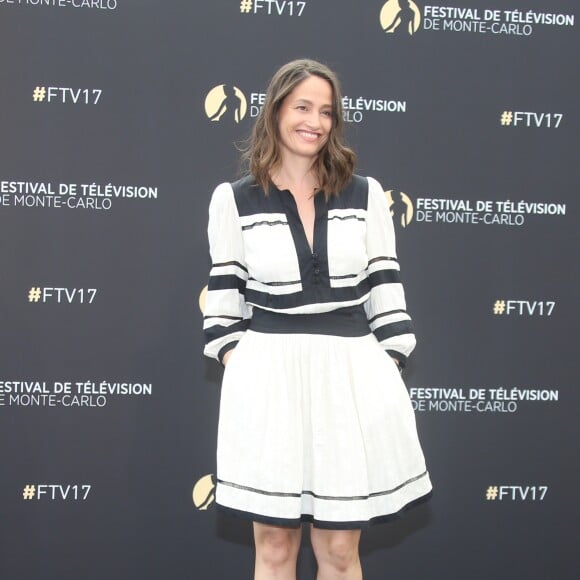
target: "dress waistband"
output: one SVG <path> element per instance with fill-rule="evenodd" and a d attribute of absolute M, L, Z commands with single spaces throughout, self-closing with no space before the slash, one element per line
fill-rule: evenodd
<path fill-rule="evenodd" d="M 270 311 L 254 307 L 249 329 L 258 332 L 266 333 L 295 334 L 319 334 L 346 337 L 358 337 L 370 334 L 370 329 L 363 305 L 356 305 L 322 313 L 306 314 L 292 314 Z"/>

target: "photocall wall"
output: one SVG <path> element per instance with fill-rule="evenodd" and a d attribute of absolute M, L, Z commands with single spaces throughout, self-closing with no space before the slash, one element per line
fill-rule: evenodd
<path fill-rule="evenodd" d="M 0 579 L 5 580 L 166 580 L 251 578 L 253 562 L 251 524 L 219 516 L 214 507 L 215 451 L 221 368 L 203 356 L 202 314 L 209 261 L 206 232 L 208 203 L 215 185 L 239 177 L 238 144 L 246 138 L 264 100 L 268 79 L 279 66 L 293 58 L 314 57 L 337 71 L 342 81 L 347 138 L 359 155 L 357 171 L 381 181 L 396 225 L 398 253 L 419 342 L 405 375 L 434 486 L 433 499 L 392 523 L 365 531 L 361 547 L 366 579 L 577 579 L 579 463 L 578 314 L 578 105 L 579 101 L 577 3 L 564 0 L 387 0 L 213 0 L 0 0 L 0 321 L 0 436 L 3 458 L 0 479 Z M 298 577 L 314 580 L 315 567 L 305 530 Z"/>

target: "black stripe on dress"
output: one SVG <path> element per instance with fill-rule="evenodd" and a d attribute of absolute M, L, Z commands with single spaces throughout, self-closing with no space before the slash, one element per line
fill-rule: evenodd
<path fill-rule="evenodd" d="M 210 275 L 208 286 L 208 291 L 220 290 L 237 289 L 242 295 L 245 292 L 246 282 L 245 280 L 233 274 L 228 274 L 226 275 Z"/>
<path fill-rule="evenodd" d="M 399 271 L 394 269 L 385 269 L 383 270 L 379 270 L 368 275 L 368 277 L 371 287 L 375 287 L 383 284 L 400 283 L 401 281 Z"/>
<path fill-rule="evenodd" d="M 245 319 L 228 326 L 220 325 L 213 325 L 208 327 L 203 331 L 206 339 L 206 345 L 214 341 L 222 338 L 233 333 L 247 330 L 249 323 L 249 319 Z"/>
<path fill-rule="evenodd" d="M 374 334 L 380 342 L 396 336 L 413 333 L 413 327 L 410 320 L 403 320 L 380 326 L 374 330 Z"/>

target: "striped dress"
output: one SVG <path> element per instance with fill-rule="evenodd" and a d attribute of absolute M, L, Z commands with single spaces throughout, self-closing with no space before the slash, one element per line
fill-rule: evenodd
<path fill-rule="evenodd" d="M 316 194 L 313 248 L 309 246 L 292 193 L 272 187 L 267 196 L 251 177 L 216 187 L 210 204 L 208 232 L 212 262 L 204 315 L 205 354 L 220 361 L 226 352 L 233 349 L 223 376 L 218 434 L 216 504 L 225 511 L 267 524 L 294 526 L 306 520 L 321 528 L 351 529 L 386 520 L 430 493 L 431 485 L 416 431 L 414 415 L 404 383 L 392 358 L 404 366 L 416 343 L 407 309 L 396 254 L 394 229 L 385 195 L 377 180 L 355 176 L 341 194 L 327 200 Z"/>

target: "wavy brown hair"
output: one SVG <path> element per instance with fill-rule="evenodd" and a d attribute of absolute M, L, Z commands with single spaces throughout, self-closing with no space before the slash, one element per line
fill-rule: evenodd
<path fill-rule="evenodd" d="M 344 143 L 343 132 L 344 122 L 340 84 L 336 75 L 326 66 L 316 61 L 308 59 L 302 59 L 288 62 L 276 72 L 269 83 L 264 104 L 257 118 L 247 147 L 243 152 L 242 160 L 249 172 L 268 194 L 271 183 L 271 173 L 281 165 L 280 136 L 278 126 L 278 113 L 284 100 L 296 86 L 311 75 L 317 76 L 330 83 L 332 90 L 332 126 L 327 140 L 314 163 L 314 167 L 319 183 L 319 191 L 323 192 L 327 201 L 331 195 L 336 195 L 345 187 L 352 177 L 356 161 L 356 154 Z"/>

